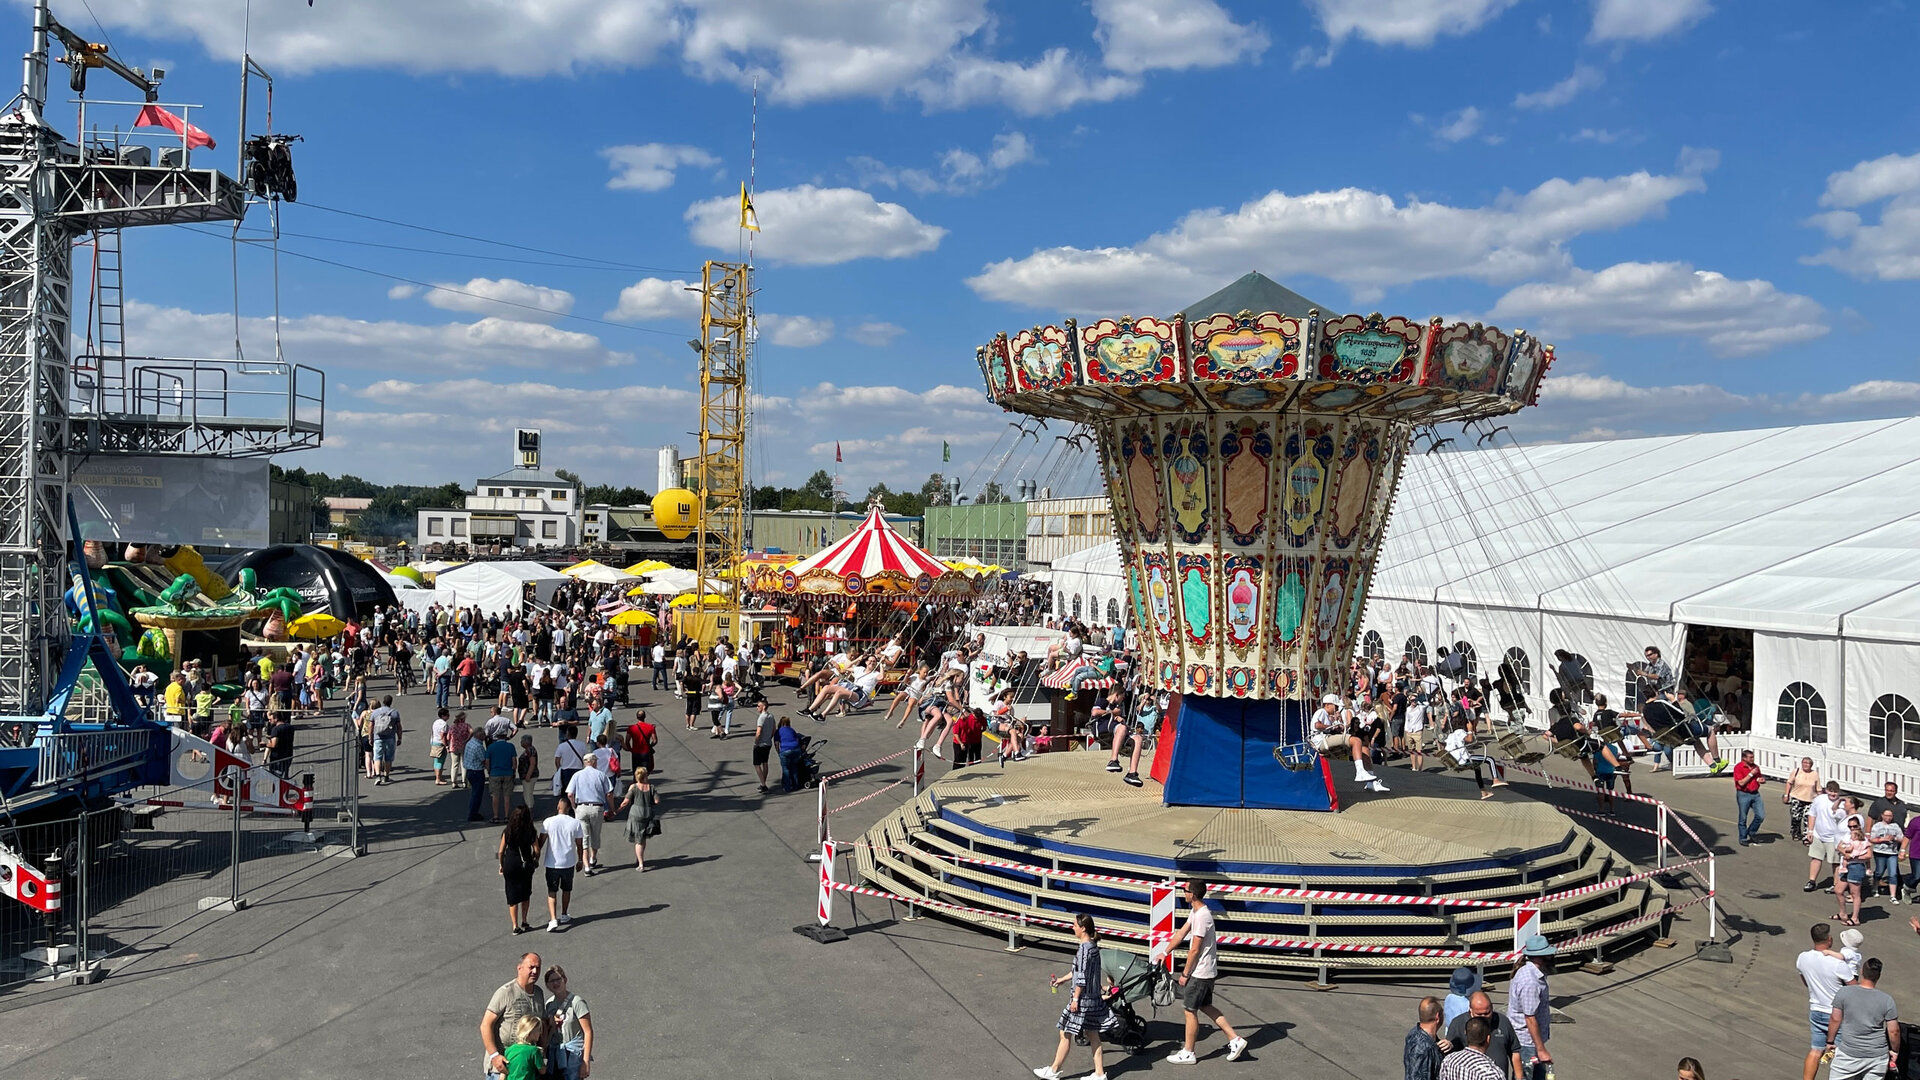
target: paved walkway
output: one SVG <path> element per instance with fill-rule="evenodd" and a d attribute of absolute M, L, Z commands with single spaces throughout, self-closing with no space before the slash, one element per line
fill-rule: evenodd
<path fill-rule="evenodd" d="M 1051 1022 L 1066 999 L 1046 992 L 1045 978 L 1064 969 L 1065 955 L 1038 949 L 1008 955 L 1001 941 L 932 919 L 898 924 L 880 902 L 840 908 L 850 941 L 823 947 L 790 932 L 812 914 L 814 871 L 803 859 L 814 831 L 813 796 L 758 795 L 745 736 L 719 742 L 685 731 L 667 694 L 635 690 L 660 723 L 664 832 L 649 848 L 650 873 L 635 874 L 619 822 L 608 824 L 608 873 L 579 883 L 571 931 L 511 936 L 493 860 L 496 829 L 464 824 L 465 793 L 432 786 L 422 737 L 408 738 L 401 781 L 367 791 L 368 856 L 324 859 L 265 888 L 242 913 L 200 916 L 93 988 L 33 988 L 0 995 L 0 1075 L 13 1079 L 393 1076 L 417 1078 L 477 1076 L 479 1010 L 525 949 L 562 964 L 594 1008 L 599 1040 L 595 1076 L 946 1077 L 1017 1076 L 1048 1058 L 1056 1041 Z M 1732 793 L 1726 780 L 1677 780 L 1647 776 L 1640 789 L 1670 800 L 1723 852 L 1719 881 L 1734 964 L 1696 961 L 1691 941 L 1706 934 L 1700 908 L 1675 927 L 1680 949 L 1640 949 L 1605 978 L 1569 972 L 1553 976 L 1559 1077 L 1666 1077 L 1682 1054 L 1698 1056 L 1715 1079 L 1796 1075 L 1805 1042 L 1805 998 L 1791 966 L 1811 922 L 1830 914 L 1831 898 L 1800 893 L 1805 863 L 1784 839 L 1785 812 L 1771 792 L 1770 844 L 1731 850 Z M 1196 1075 L 1398 1078 L 1401 1042 L 1419 996 L 1441 987 L 1353 981 L 1321 993 L 1292 982 L 1239 977 L 1223 980 L 1220 1004 L 1253 1043 L 1246 1063 L 1226 1064 L 1218 1037 L 1204 1037 Z M 1900 909 L 1874 906 L 1867 919 L 1868 953 L 1887 960 L 1885 987 L 1899 1000 L 1920 1000 L 1920 946 Z M 823 755 L 831 771 L 906 747 L 911 735 L 880 724 L 877 711 L 804 727 L 830 739 Z M 1109 1075 L 1184 1072 L 1162 1061 L 1180 1014 L 1162 1009 L 1150 1053 L 1108 1059 Z M 836 799 L 849 800 L 905 775 L 905 759 L 838 785 Z M 895 790 L 847 813 L 835 833 L 850 837 L 898 803 Z M 416 733 L 431 714 L 431 697 L 411 694 L 401 704 Z M 1594 824 L 1607 841 L 1632 854 L 1642 836 Z M 1592 808 L 1586 795 L 1526 788 L 1569 808 Z M 1068 1071 L 1082 1075 L 1091 1063 L 1079 1050 Z M 550 756 L 555 735 L 537 732 L 538 746 Z"/>

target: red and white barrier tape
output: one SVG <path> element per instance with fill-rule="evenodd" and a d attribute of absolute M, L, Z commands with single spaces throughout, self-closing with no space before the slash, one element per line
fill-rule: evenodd
<path fill-rule="evenodd" d="M 1634 883 L 1650 879 L 1668 873 L 1711 862 L 1711 858 L 1700 858 L 1656 869 L 1545 895 L 1529 902 L 1529 905 L 1538 905 L 1621 888 Z"/>
<path fill-rule="evenodd" d="M 1657 829 L 1632 824 L 1624 821 L 1615 816 L 1592 812 L 1574 810 L 1563 808 L 1557 808 L 1562 813 L 1572 816 L 1587 818 L 1603 822 L 1613 827 L 1639 832 L 1655 836 L 1660 835 Z"/>
<path fill-rule="evenodd" d="M 829 809 L 829 814 L 836 814 L 850 809 L 911 781 L 910 777 L 894 781 L 868 794 L 843 805 Z"/>
<path fill-rule="evenodd" d="M 1510 910 L 1518 907 L 1535 906 L 1617 889 L 1664 874 L 1708 863 L 1711 859 L 1702 858 L 1661 868 L 1519 901 L 1494 901 L 1438 897 L 1216 884 L 1209 887 L 1209 895 L 1235 895 L 1420 906 L 1460 907 L 1489 910 Z M 1165 883 L 1078 871 L 1064 870 L 973 857 L 934 853 L 916 852 L 920 857 L 984 866 L 1039 876 L 1117 885 L 1148 893 Z M 863 842 L 854 842 L 851 846 L 879 848 Z M 1174 886 L 1184 888 L 1184 882 L 1174 881 Z"/>
<path fill-rule="evenodd" d="M 1508 761 L 1500 764 L 1501 769 L 1522 773 L 1540 778 L 1548 782 L 1549 786 L 1556 784 L 1580 790 L 1612 794 L 1614 798 L 1665 808 L 1669 817 L 1706 853 L 1711 850 L 1687 821 L 1684 816 L 1667 804 L 1650 796 L 1610 791 L 1585 782 L 1555 775 L 1548 772 Z"/>
<path fill-rule="evenodd" d="M 1242 885 L 1215 884 L 1209 886 L 1208 895 L 1228 895 L 1419 906 L 1445 906 L 1492 910 L 1509 910 L 1524 903 L 1442 897 L 1321 890 Z M 1132 890 L 1147 892 L 1164 882 L 1152 881 L 1086 872 L 1056 869 L 967 856 L 915 852 L 923 857 L 983 866 L 1040 876 L 1123 886 Z M 1184 881 L 1174 881 L 1175 887 L 1184 888 Z M 1526 904 L 1539 902 L 1531 899 Z"/>
<path fill-rule="evenodd" d="M 1712 900 L 1716 894 L 1710 893 L 1695 899 L 1654 912 L 1632 917 L 1616 924 L 1554 944 L 1557 950 L 1569 951 L 1591 941 L 1613 934 L 1640 924 L 1656 922 L 1663 917 Z"/>
<path fill-rule="evenodd" d="M 1218 944 L 1262 948 L 1450 959 L 1485 962 L 1514 962 L 1520 953 L 1410 946 L 1387 946 L 1307 940 L 1257 935 L 1225 934 L 1218 936 Z M 831 890 L 937 909 L 981 916 L 1005 922 L 1072 928 L 1072 922 L 1038 916 L 1011 913 L 901 895 L 874 888 L 828 881 L 823 873 L 823 886 Z M 1569 949 L 1704 902 L 1712 898 L 1711 894 L 1685 903 L 1623 921 L 1556 944 L 1557 949 Z M 1101 935 L 1151 942 L 1152 934 L 1101 925 Z"/>
<path fill-rule="evenodd" d="M 145 799 L 141 800 L 115 800 L 118 805 L 130 807 L 140 805 L 177 809 L 200 810 L 232 813 L 232 804 L 192 803 L 180 800 Z M 280 816 L 298 816 L 303 810 L 249 803 L 243 803 L 241 809 L 242 813 Z"/>
<path fill-rule="evenodd" d="M 831 782 L 860 772 L 873 767 L 911 754 L 913 750 L 911 747 L 905 750 L 859 765 L 826 776 L 821 779 L 827 782 Z"/>

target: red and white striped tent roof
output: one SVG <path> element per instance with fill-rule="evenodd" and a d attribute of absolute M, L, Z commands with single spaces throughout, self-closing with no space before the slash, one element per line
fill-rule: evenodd
<path fill-rule="evenodd" d="M 972 592 L 975 586 L 968 576 L 951 568 L 901 536 L 884 518 L 881 507 L 875 506 L 851 534 L 824 550 L 788 568 L 781 576 L 783 589 L 788 592 L 855 595 L 873 592 L 940 594 L 948 595 Z"/>

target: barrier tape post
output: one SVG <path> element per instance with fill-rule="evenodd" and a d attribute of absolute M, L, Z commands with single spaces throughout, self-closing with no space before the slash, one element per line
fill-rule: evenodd
<path fill-rule="evenodd" d="M 1515 952 L 1523 952 L 1528 940 L 1540 932 L 1541 914 L 1539 907 L 1519 906 L 1513 909 L 1513 946 Z"/>
<path fill-rule="evenodd" d="M 1657 815 L 1657 841 L 1656 868 L 1665 869 L 1668 843 L 1667 834 L 1667 805 L 1662 801 L 1658 806 Z"/>
<path fill-rule="evenodd" d="M 828 781 L 824 778 L 817 784 L 817 832 L 816 843 L 822 846 L 823 852 L 829 839 L 828 810 L 826 796 Z M 821 857 L 820 852 L 808 852 L 807 861 L 819 861 Z"/>
<path fill-rule="evenodd" d="M 916 745 L 913 750 L 912 758 L 913 776 L 913 793 L 915 798 L 919 798 L 925 770 L 924 763 L 924 751 L 920 746 Z"/>
<path fill-rule="evenodd" d="M 1151 949 L 1165 949 L 1160 961 L 1167 971 L 1172 972 L 1174 963 L 1170 944 L 1174 935 L 1175 894 L 1173 881 L 1169 880 L 1161 884 L 1154 885 L 1150 891 L 1150 913 L 1149 942 Z"/>
<path fill-rule="evenodd" d="M 832 925 L 834 892 L 842 888 L 835 878 L 835 855 L 837 843 L 829 839 L 823 839 L 817 858 L 819 865 L 816 921 L 794 927 L 794 931 L 818 943 L 824 944 L 847 940 L 847 934 Z M 825 783 L 820 786 L 824 797 Z"/>

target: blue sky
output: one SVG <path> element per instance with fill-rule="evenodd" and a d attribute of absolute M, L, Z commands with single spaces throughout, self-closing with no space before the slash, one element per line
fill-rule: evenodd
<path fill-rule="evenodd" d="M 1544 333 L 1561 356 L 1539 407 L 1516 428 L 1535 441 L 1910 414 L 1920 399 L 1914 347 L 1903 339 L 1920 277 L 1920 104 L 1905 84 L 1920 21 L 1904 4 L 1702 0 L 1028 0 L 408 0 L 253 0 L 251 51 L 277 76 L 274 127 L 306 136 L 295 152 L 302 202 L 285 210 L 286 249 L 361 269 L 283 259 L 286 355 L 329 372 L 328 445 L 284 462 L 398 482 L 462 479 L 506 465 L 514 426 L 546 429 L 549 461 L 596 482 L 653 484 L 652 450 L 696 426 L 689 294 L 702 259 L 734 257 L 733 199 L 747 168 L 750 82 L 760 79 L 758 306 L 761 316 L 755 479 L 795 484 L 844 446 L 846 487 L 921 481 L 953 444 L 953 471 L 970 474 L 1007 426 L 984 400 L 971 352 L 994 333 L 1069 314 L 1167 313 L 1254 268 L 1336 308 L 1482 317 Z M 164 100 L 196 102 L 229 170 L 245 0 L 89 0 L 122 57 L 169 67 Z M 230 253 L 224 240 L 171 230 L 129 240 L 129 348 L 140 354 L 231 355 Z M 264 257 L 242 254 L 248 351 L 266 349 Z M 619 265 L 610 267 L 449 238 L 345 216 L 342 209 Z M 74 0 L 54 5 L 70 27 L 95 25 Z M 463 257 L 344 244 L 338 239 L 478 255 Z M 125 97 L 96 75 L 95 97 Z"/>

